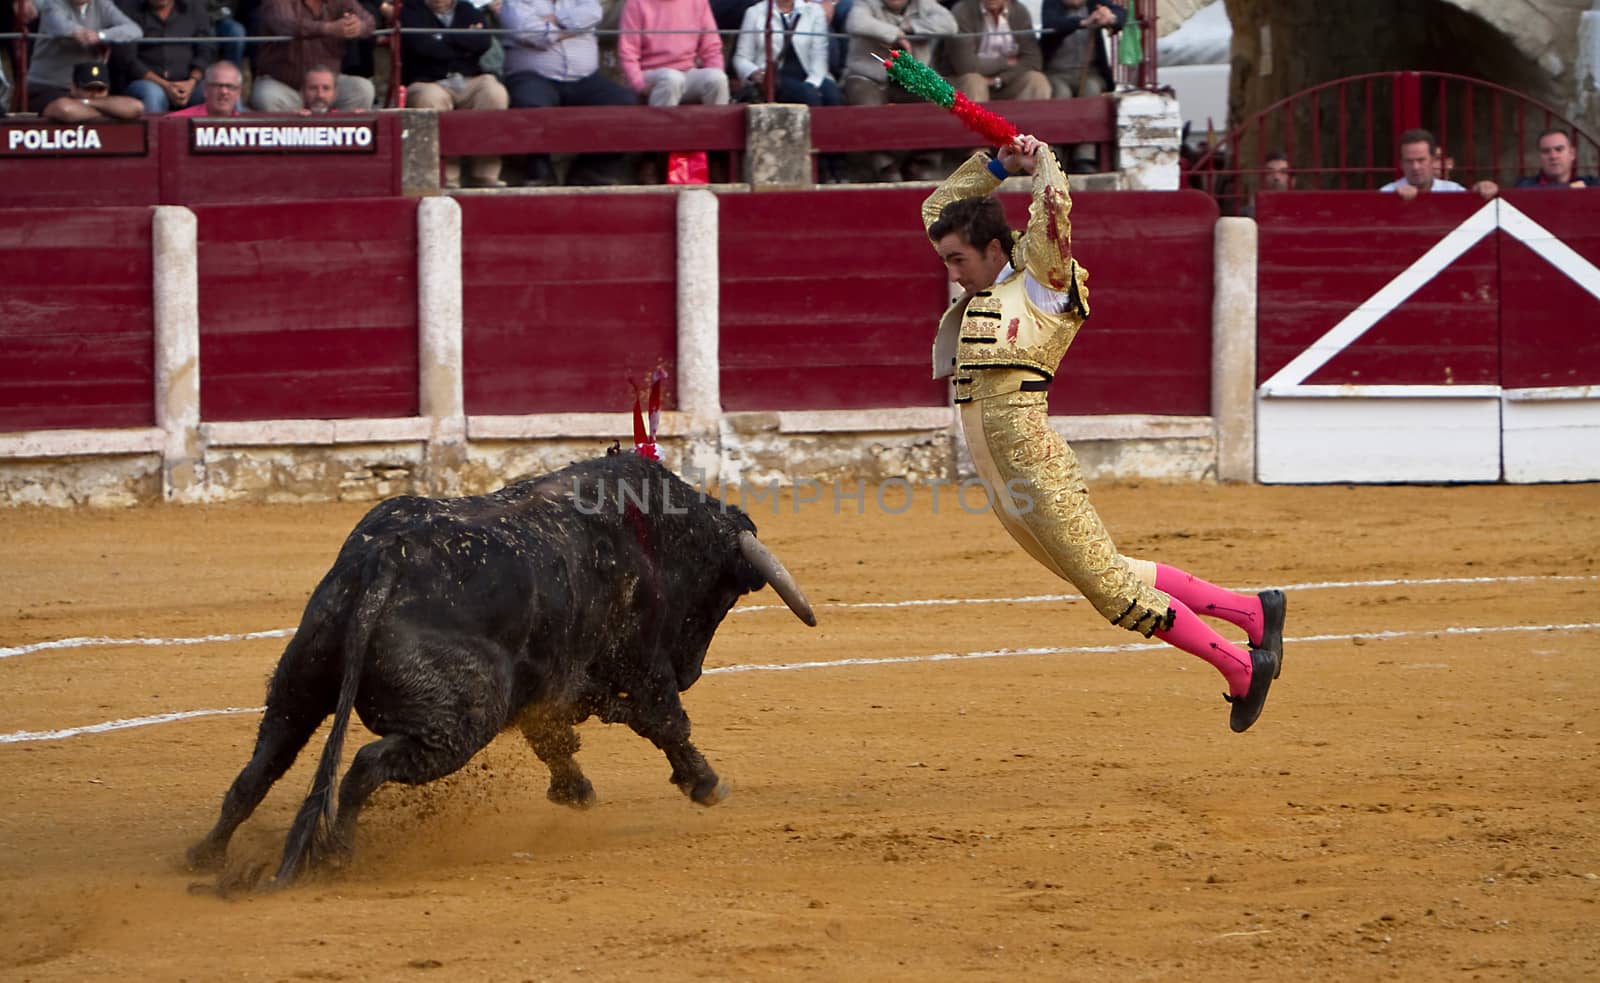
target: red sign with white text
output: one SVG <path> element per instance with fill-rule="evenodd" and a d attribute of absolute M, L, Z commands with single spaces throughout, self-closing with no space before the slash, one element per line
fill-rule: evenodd
<path fill-rule="evenodd" d="M 9 157 L 112 156 L 144 156 L 147 152 L 146 126 L 143 121 L 70 124 L 30 121 L 0 123 L 0 156 Z"/>
<path fill-rule="evenodd" d="M 319 119 L 284 120 L 280 119 L 254 121 L 193 119 L 190 123 L 190 151 L 195 154 L 333 153 L 338 154 L 371 154 L 377 151 L 377 123 L 371 119 L 343 119 L 333 115 Z"/>

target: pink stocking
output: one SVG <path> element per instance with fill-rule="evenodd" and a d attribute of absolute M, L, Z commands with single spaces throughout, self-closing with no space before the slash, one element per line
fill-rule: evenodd
<path fill-rule="evenodd" d="M 1248 694 L 1252 672 L 1252 661 L 1250 655 L 1225 639 L 1197 616 L 1184 602 L 1173 596 L 1172 605 L 1174 620 L 1171 628 L 1155 631 L 1155 637 L 1188 653 L 1203 659 L 1221 672 L 1227 681 L 1230 693 L 1236 697 Z"/>
<path fill-rule="evenodd" d="M 1262 639 L 1263 619 L 1262 605 L 1259 596 L 1236 593 L 1217 586 L 1195 577 L 1180 569 L 1157 563 L 1155 587 L 1187 605 L 1196 614 L 1221 618 L 1244 630 L 1253 645 L 1259 645 Z"/>

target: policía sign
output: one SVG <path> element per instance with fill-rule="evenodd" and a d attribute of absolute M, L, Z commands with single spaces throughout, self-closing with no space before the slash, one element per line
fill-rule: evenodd
<path fill-rule="evenodd" d="M 378 140 L 376 121 L 369 119 L 323 117 L 319 119 L 226 120 L 192 119 L 190 123 L 190 150 L 196 154 L 261 154 L 266 153 L 367 154 L 376 153 Z"/>
<path fill-rule="evenodd" d="M 30 121 L 0 123 L 0 157 L 143 156 L 147 151 L 147 136 L 145 122 L 138 121 L 72 124 Z"/>

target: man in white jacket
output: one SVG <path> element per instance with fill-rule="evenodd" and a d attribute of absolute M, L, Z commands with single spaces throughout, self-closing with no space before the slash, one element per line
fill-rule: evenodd
<path fill-rule="evenodd" d="M 746 86 L 745 99 L 764 102 L 769 64 L 773 72 L 772 102 L 834 107 L 843 103 L 842 93 L 828 72 L 829 45 L 826 5 L 806 0 L 776 0 L 770 5 L 758 1 L 745 10 L 732 61 L 734 75 Z M 846 179 L 843 155 L 829 154 L 818 160 L 822 183 L 843 183 Z"/>

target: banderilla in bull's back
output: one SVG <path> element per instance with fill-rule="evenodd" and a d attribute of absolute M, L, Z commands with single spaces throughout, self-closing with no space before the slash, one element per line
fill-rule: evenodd
<path fill-rule="evenodd" d="M 741 596 L 771 584 L 802 622 L 816 624 L 810 605 L 790 574 L 760 541 L 749 515 L 689 486 L 661 464 L 631 452 L 586 461 L 479 496 L 447 499 L 404 496 L 379 503 L 357 524 L 312 595 L 271 679 L 253 754 L 225 794 L 218 823 L 186 856 L 194 869 L 221 869 L 231 837 L 330 714 L 335 718 L 309 793 L 293 822 L 271 887 L 286 886 L 307 868 L 348 858 L 358 813 L 371 794 L 386 782 L 422 784 L 455 772 L 504 729 L 516 727 L 550 771 L 549 800 L 581 809 L 595 803 L 595 790 L 573 757 L 580 747 L 575 725 L 591 717 L 627 726 L 662 750 L 671 766 L 670 780 L 695 802 L 709 807 L 726 796 L 727 788 L 690 740 L 690 722 L 678 697 L 700 677 L 706 650 L 719 624 Z M 646 510 L 620 499 L 615 507 L 594 508 L 593 489 L 603 485 L 657 488 L 660 506 Z M 340 783 L 335 780 L 351 711 L 380 738 L 360 748 Z M 265 865 L 238 879 L 253 884 Z M 578 488 L 591 489 L 581 509 Z"/>

